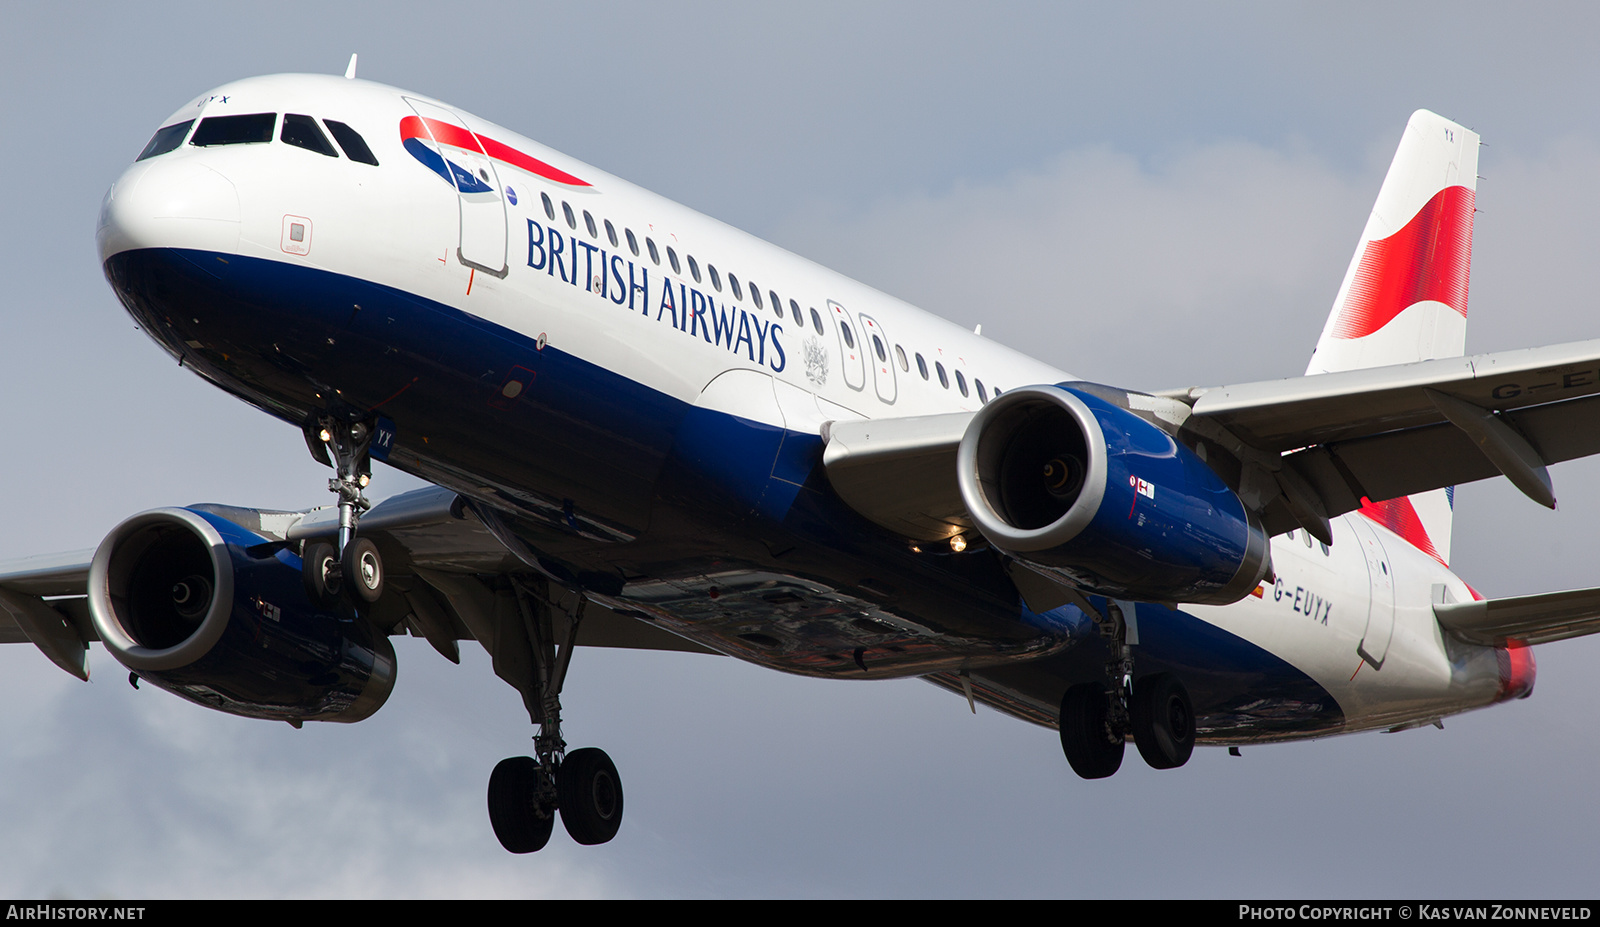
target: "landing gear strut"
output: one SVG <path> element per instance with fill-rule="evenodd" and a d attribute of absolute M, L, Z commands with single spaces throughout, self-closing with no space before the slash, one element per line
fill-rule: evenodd
<path fill-rule="evenodd" d="M 336 547 L 320 540 L 307 544 L 303 552 L 303 578 L 307 592 L 313 601 L 330 608 L 344 595 L 354 604 L 369 605 L 381 599 L 384 586 L 384 569 L 378 549 L 370 539 L 355 536 L 360 516 L 371 507 L 363 493 L 371 478 L 369 451 L 374 432 L 374 423 L 369 420 L 342 420 L 328 414 L 309 419 L 304 427 L 307 444 L 314 457 L 335 469 L 337 475 L 329 480 L 328 489 L 338 497 L 339 529 Z"/>
<path fill-rule="evenodd" d="M 1192 752 L 1196 733 L 1192 706 L 1185 688 L 1173 675 L 1162 673 L 1147 675 L 1134 684 L 1133 658 L 1121 605 L 1110 602 L 1100 630 L 1112 655 L 1105 668 L 1106 682 L 1084 683 L 1070 687 L 1064 695 L 1058 720 L 1063 750 L 1074 771 L 1083 779 L 1107 778 L 1119 769 L 1125 749 L 1125 736 L 1131 732 L 1141 755 L 1152 769 L 1168 769 L 1185 765 Z"/>
<path fill-rule="evenodd" d="M 571 610 L 559 610 L 550 599 L 548 582 L 512 577 L 513 587 L 530 646 L 534 674 L 523 696 L 539 729 L 534 739 L 536 757 L 512 757 L 499 763 L 491 776 L 488 792 L 488 807 L 492 827 L 503 846 L 512 853 L 530 853 L 542 848 L 551 836 L 557 811 L 572 840 L 590 846 L 607 842 L 616 835 L 622 819 L 623 793 L 617 769 L 605 751 L 587 747 L 568 753 L 561 731 L 561 692 L 586 599 L 574 592 Z"/>

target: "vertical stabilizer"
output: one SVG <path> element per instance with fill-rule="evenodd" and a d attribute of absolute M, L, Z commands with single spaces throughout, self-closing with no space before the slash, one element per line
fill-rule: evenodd
<path fill-rule="evenodd" d="M 1478 134 L 1424 109 L 1411 117 L 1307 369 L 1309 375 L 1460 356 L 1464 353 L 1479 140 Z M 1452 492 L 1439 490 L 1364 506 L 1362 512 L 1442 562 L 1449 561 Z"/>

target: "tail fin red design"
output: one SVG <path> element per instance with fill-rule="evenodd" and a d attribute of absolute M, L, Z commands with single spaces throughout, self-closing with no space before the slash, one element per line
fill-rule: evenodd
<path fill-rule="evenodd" d="M 1431 112 L 1419 110 L 1411 116 L 1307 369 L 1308 374 L 1354 370 L 1462 355 L 1464 347 L 1477 169 L 1478 135 Z"/>
<path fill-rule="evenodd" d="M 1442 303 L 1466 318 L 1475 192 L 1462 186 L 1450 186 L 1436 193 L 1402 229 L 1385 238 L 1366 242 L 1342 308 L 1329 330 L 1336 339 L 1363 338 L 1380 330 L 1404 310 L 1424 300 Z"/>
<path fill-rule="evenodd" d="M 1464 353 L 1479 140 L 1475 132 L 1421 109 L 1411 116 L 1307 369 L 1308 375 L 1410 363 L 1422 360 L 1460 356 Z M 1449 560 L 1453 501 L 1445 489 L 1377 503 L 1364 502 L 1361 513 L 1444 564 Z"/>
<path fill-rule="evenodd" d="M 1410 497 L 1401 497 L 1376 503 L 1363 498 L 1360 513 L 1385 527 L 1408 543 L 1445 565 L 1445 557 L 1435 546 Z"/>

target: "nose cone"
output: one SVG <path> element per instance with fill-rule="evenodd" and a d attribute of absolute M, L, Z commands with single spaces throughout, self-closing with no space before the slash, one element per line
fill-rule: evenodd
<path fill-rule="evenodd" d="M 123 251 L 148 248 L 175 248 L 232 253 L 237 251 L 240 233 L 240 209 L 237 191 L 228 178 L 195 157 L 166 157 L 136 163 L 115 182 L 103 201 L 96 237 L 101 263 Z"/>

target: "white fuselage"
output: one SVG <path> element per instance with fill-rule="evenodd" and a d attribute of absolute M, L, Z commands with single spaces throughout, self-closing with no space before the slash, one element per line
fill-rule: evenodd
<path fill-rule="evenodd" d="M 297 113 L 347 124 L 361 133 L 379 165 L 295 148 L 280 141 L 200 147 L 189 144 L 133 164 L 108 192 L 97 237 L 102 261 L 134 249 L 165 248 L 257 259 L 326 271 L 406 292 L 571 355 L 642 388 L 692 406 L 814 438 L 826 422 L 976 410 L 1000 390 L 1074 380 L 1070 375 L 444 103 L 368 82 L 286 74 L 236 82 L 199 97 L 162 125 L 226 114 Z M 1334 698 L 1349 730 L 1421 724 L 1507 696 L 1503 653 L 1446 639 L 1430 609 L 1436 601 L 1467 601 L 1473 593 L 1446 567 L 1367 518 L 1354 514 L 1333 520 L 1334 544 L 1328 549 L 1299 532 L 1272 540 L 1275 581 L 1231 606 L 1184 607 L 1184 611 L 1293 665 Z M 459 191 L 421 160 L 403 138 L 407 119 L 458 124 L 522 157 L 486 156 L 429 136 L 414 136 L 424 149 L 445 154 L 483 180 L 489 195 Z"/>

